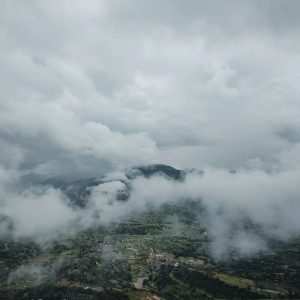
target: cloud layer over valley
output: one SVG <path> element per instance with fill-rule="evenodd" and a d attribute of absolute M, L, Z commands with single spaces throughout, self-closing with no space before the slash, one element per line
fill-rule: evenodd
<path fill-rule="evenodd" d="M 263 227 L 268 237 L 286 239 L 300 232 L 300 222 L 297 214 L 300 210 L 300 87 L 299 2 L 290 0 L 218 1 L 146 1 L 142 0 L 82 1 L 5 1 L 1 4 L 0 31 L 0 237 L 31 238 L 43 242 L 99 224 L 106 224 L 136 211 L 145 211 L 150 204 L 157 207 L 165 203 L 181 201 L 185 198 L 200 199 L 206 210 L 210 233 L 215 239 L 212 251 L 217 258 L 224 249 L 234 247 L 245 254 L 267 249 L 263 237 L 240 230 L 230 237 L 239 220 L 247 220 Z M 169 180 L 162 176 L 140 177 L 131 180 L 131 193 L 127 201 L 116 200 L 119 192 L 126 188 L 127 180 L 123 170 L 136 165 L 148 165 L 155 163 L 167 164 L 183 169 L 196 168 L 204 173 L 190 172 L 183 181 Z M 93 177 L 100 178 L 105 175 L 109 182 L 91 187 L 88 197 L 88 205 L 82 208 L 72 206 L 69 196 L 59 187 L 51 187 L 40 183 L 52 178 L 68 181 Z"/>

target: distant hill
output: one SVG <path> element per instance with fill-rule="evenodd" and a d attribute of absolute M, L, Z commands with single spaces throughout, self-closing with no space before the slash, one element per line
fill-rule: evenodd
<path fill-rule="evenodd" d="M 174 180 L 182 180 L 185 178 L 186 172 L 178 169 L 176 169 L 170 166 L 162 164 L 152 164 L 154 165 L 142 166 L 137 166 L 130 169 L 126 172 L 126 174 L 127 178 L 132 179 L 133 179 L 139 176 L 143 176 L 147 178 L 149 178 L 156 175 L 161 175 Z"/>
<path fill-rule="evenodd" d="M 121 190 L 117 193 L 117 200 L 125 201 L 129 198 L 131 190 L 131 181 L 139 177 L 150 178 L 153 176 L 163 176 L 169 180 L 182 181 L 185 179 L 186 173 L 185 171 L 177 169 L 167 165 L 161 164 L 152 164 L 154 165 L 141 166 L 137 166 L 127 169 L 125 173 L 127 179 L 120 179 L 108 180 L 104 177 L 100 178 L 89 178 L 75 181 L 71 182 L 66 182 L 62 180 L 54 178 L 48 179 L 41 184 L 46 185 L 52 186 L 60 189 L 70 198 L 74 205 L 78 206 L 83 207 L 87 204 L 88 199 L 91 193 L 91 188 L 102 184 L 114 181 L 119 181 L 123 183 L 126 188 Z"/>

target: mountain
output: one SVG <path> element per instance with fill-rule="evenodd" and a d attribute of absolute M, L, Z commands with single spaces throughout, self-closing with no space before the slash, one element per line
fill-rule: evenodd
<path fill-rule="evenodd" d="M 134 167 L 128 170 L 127 169 L 126 175 L 128 179 L 133 179 L 142 176 L 149 178 L 156 175 L 164 176 L 168 178 L 169 179 L 181 181 L 185 179 L 186 172 L 182 170 L 176 169 L 170 166 L 162 164 L 151 164 L 153 165 L 144 166 L 140 166 Z"/>
<path fill-rule="evenodd" d="M 48 185 L 57 188 L 61 189 L 71 200 L 74 205 L 82 207 L 86 206 L 89 197 L 91 193 L 91 189 L 99 185 L 115 181 L 123 182 L 125 188 L 120 190 L 117 193 L 116 199 L 121 201 L 125 201 L 129 198 L 131 190 L 131 181 L 136 179 L 140 177 L 149 178 L 156 176 L 163 176 L 169 180 L 182 181 L 184 180 L 187 172 L 182 170 L 177 169 L 167 165 L 161 164 L 151 164 L 153 165 L 141 166 L 137 166 L 127 169 L 125 173 L 126 178 L 109 180 L 104 177 L 98 178 L 90 178 L 78 180 L 70 182 L 66 182 L 60 179 L 54 178 L 47 179 L 47 180 L 42 182 L 43 185 Z"/>

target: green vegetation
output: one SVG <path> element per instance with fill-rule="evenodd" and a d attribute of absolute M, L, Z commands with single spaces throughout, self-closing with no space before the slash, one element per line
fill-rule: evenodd
<path fill-rule="evenodd" d="M 199 218 L 202 209 L 195 203 L 183 203 L 177 206 L 165 205 L 159 210 L 151 209 L 145 213 L 136 214 L 121 222 L 105 227 L 100 227 L 82 232 L 73 237 L 55 241 L 50 245 L 42 247 L 29 240 L 16 242 L 11 240 L 0 241 L 0 299 L 129 299 L 133 300 L 159 297 L 161 299 L 252 299 L 265 298 L 269 299 L 300 298 L 300 239 L 295 238 L 287 243 L 272 242 L 272 252 L 266 252 L 253 258 L 237 258 L 234 252 L 228 260 L 216 262 L 209 254 L 210 238 L 206 232 L 204 219 Z"/>

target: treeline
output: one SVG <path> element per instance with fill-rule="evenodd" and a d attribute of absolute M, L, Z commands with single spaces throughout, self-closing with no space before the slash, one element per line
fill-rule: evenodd
<path fill-rule="evenodd" d="M 34 288 L 27 288 L 10 290 L 8 289 L 4 290 L 0 290 L 0 300 L 31 299 L 40 299 L 47 300 L 62 299 L 83 300 L 81 299 L 90 300 L 94 300 L 98 299 L 105 300 L 127 300 L 129 299 L 127 295 L 120 291 L 112 289 L 99 290 L 91 289 L 85 289 L 81 287 L 71 286 L 73 287 L 58 287 L 51 284 L 46 283 Z"/>
<path fill-rule="evenodd" d="M 204 273 L 184 268 L 178 268 L 174 269 L 173 273 L 175 277 L 191 285 L 192 288 L 200 288 L 204 289 L 207 293 L 211 294 L 215 297 L 219 298 L 236 299 L 254 299 L 261 298 L 261 296 L 249 290 L 250 289 L 241 288 L 234 286 L 228 285 L 216 278 L 209 277 Z"/>
<path fill-rule="evenodd" d="M 167 299 L 183 299 L 187 300 L 206 299 L 213 299 L 217 298 L 228 299 L 260 299 L 264 297 L 246 288 L 240 288 L 236 286 L 227 285 L 227 284 L 216 278 L 209 277 L 204 273 L 187 268 L 184 266 L 176 268 L 171 267 L 167 267 L 161 268 L 160 272 L 154 276 L 153 281 L 158 293 L 162 295 Z"/>

